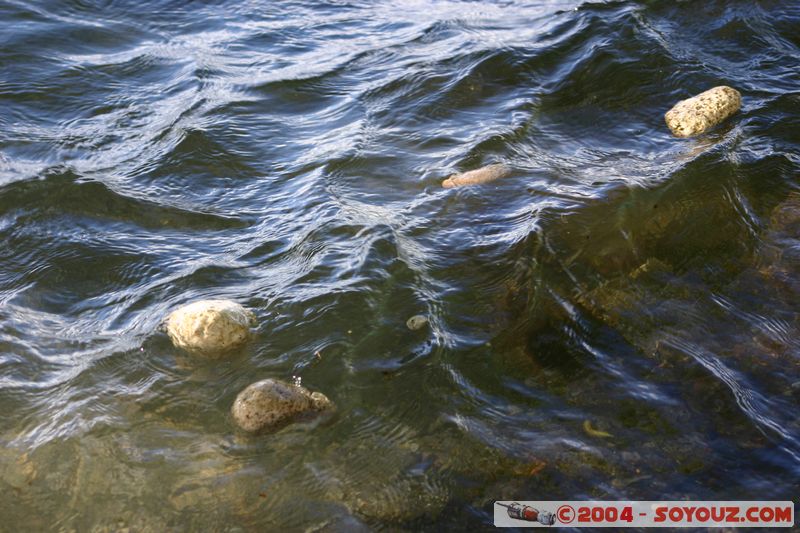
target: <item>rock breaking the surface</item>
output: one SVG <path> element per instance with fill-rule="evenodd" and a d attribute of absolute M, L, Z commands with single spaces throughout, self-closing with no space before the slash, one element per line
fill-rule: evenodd
<path fill-rule="evenodd" d="M 498 163 L 499 164 L 493 164 L 470 171 L 452 175 L 443 181 L 442 186 L 445 188 L 453 188 L 465 186 L 485 184 L 505 177 L 510 175 L 510 170 L 506 165 Z"/>
<path fill-rule="evenodd" d="M 665 114 L 665 121 L 669 128 L 676 137 L 691 137 L 705 132 L 723 121 L 738 111 L 741 106 L 741 94 L 736 90 L 727 86 L 717 86 L 693 97 L 679 102 Z"/>
<path fill-rule="evenodd" d="M 248 433 L 257 433 L 272 429 L 277 429 L 288 423 L 303 417 L 311 416 L 316 413 L 333 409 L 333 403 L 322 393 L 310 391 L 303 386 L 291 384 L 272 379 L 267 379 L 251 384 L 238 394 L 231 409 L 232 416 L 237 426 Z"/>
<path fill-rule="evenodd" d="M 166 330 L 174 345 L 189 352 L 209 357 L 220 357 L 244 345 L 251 337 L 251 326 L 255 321 L 254 314 L 235 302 L 227 300 L 200 300 L 176 309 L 166 318 Z"/>

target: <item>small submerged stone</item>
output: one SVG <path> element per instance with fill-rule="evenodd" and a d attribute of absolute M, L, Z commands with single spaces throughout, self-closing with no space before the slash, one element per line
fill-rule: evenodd
<path fill-rule="evenodd" d="M 665 114 L 665 122 L 676 137 L 691 137 L 702 133 L 725 120 L 739 110 L 741 106 L 741 94 L 736 90 L 727 86 L 719 86 L 708 90 L 696 96 L 679 102 Z"/>
<path fill-rule="evenodd" d="M 248 341 L 251 335 L 250 325 L 256 320 L 254 314 L 235 302 L 227 300 L 201 300 L 176 309 L 166 318 L 166 330 L 174 345 L 189 352 L 210 357 L 218 357 L 240 347 Z"/>
<path fill-rule="evenodd" d="M 409 329 L 413 331 L 420 330 L 428 324 L 428 317 L 421 315 L 415 315 L 407 320 L 406 324 Z"/>
<path fill-rule="evenodd" d="M 783 232 L 787 232 L 793 235 L 800 235 L 800 204 L 800 193 L 790 193 L 788 198 L 773 209 L 770 219 L 770 229 Z"/>
<path fill-rule="evenodd" d="M 481 168 L 466 172 L 452 175 L 442 182 L 443 188 L 452 188 L 473 185 L 483 184 L 503 178 L 510 174 L 510 170 L 506 165 L 498 163 L 489 165 Z"/>
<path fill-rule="evenodd" d="M 584 431 L 589 435 L 593 437 L 606 438 L 613 437 L 610 433 L 600 430 L 593 428 L 590 421 L 588 419 L 584 421 L 583 426 Z"/>
<path fill-rule="evenodd" d="M 247 432 L 256 433 L 269 429 L 275 429 L 301 416 L 332 409 L 334 404 L 323 394 L 318 392 L 311 392 L 304 387 L 272 379 L 266 379 L 252 384 L 239 393 L 232 406 L 231 413 L 238 427 Z"/>

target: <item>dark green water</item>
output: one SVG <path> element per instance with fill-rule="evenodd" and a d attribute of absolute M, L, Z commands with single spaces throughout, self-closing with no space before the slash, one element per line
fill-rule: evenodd
<path fill-rule="evenodd" d="M 800 482 L 800 340 L 800 8 L 796 2 L 473 2 L 424 0 L 404 2 L 254 2 L 0 2 L 0 525 L 1 531 L 241 531 L 488 530 L 494 499 L 796 499 Z M 231 360 L 211 364 L 179 353 L 157 327 L 171 309 L 197 298 L 232 298 L 254 310 L 260 323 L 255 341 Z M 256 379 L 294 377 L 337 402 L 336 416 L 253 439 L 237 435 L 227 413 L 238 391 Z M 663 113 L 679 100 L 721 83 L 741 90 L 744 108 L 724 125 L 695 139 L 675 140 L 664 125 Z M 449 174 L 498 161 L 514 168 L 511 177 L 482 187 L 445 190 L 439 184 Z M 430 327 L 410 332 L 404 322 L 416 313 L 430 316 Z"/>

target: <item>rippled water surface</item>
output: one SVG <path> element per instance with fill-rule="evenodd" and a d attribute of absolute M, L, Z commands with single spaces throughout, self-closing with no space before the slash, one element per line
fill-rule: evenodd
<path fill-rule="evenodd" d="M 800 478 L 800 150 L 800 8 L 796 2 L 554 1 L 215 2 L 0 1 L 0 514 L 2 531 L 211 531 L 425 529 L 489 528 L 494 499 L 792 499 Z M 170 309 L 200 298 L 231 298 L 254 310 L 260 322 L 253 342 L 229 360 L 210 362 L 180 353 L 158 327 Z M 237 392 L 256 379 L 295 377 L 337 403 L 335 415 L 255 438 L 236 433 L 228 412 Z M 662 116 L 677 101 L 722 83 L 741 90 L 744 108 L 724 125 L 694 139 L 675 139 Z M 446 176 L 499 161 L 513 169 L 508 178 L 476 188 L 442 189 Z M 430 317 L 429 326 L 412 332 L 405 321 L 417 313 Z"/>

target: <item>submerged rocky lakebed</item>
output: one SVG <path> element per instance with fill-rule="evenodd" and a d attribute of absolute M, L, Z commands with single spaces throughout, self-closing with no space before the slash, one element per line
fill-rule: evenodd
<path fill-rule="evenodd" d="M 417 0 L 408 2 L 7 2 L 0 5 L 0 461 L 0 531 L 252 531 L 489 530 L 494 500 L 785 500 L 796 498 L 800 467 L 800 282 L 800 9 L 795 3 L 718 1 L 492 2 Z M 254 313 L 254 338 L 228 358 L 201 358 L 175 347 L 162 329 L 163 318 L 179 306 L 201 299 L 233 299 Z M 239 391 L 261 379 L 296 380 L 331 399 L 336 411 L 256 436 L 238 431 L 229 412 Z M 673 104 L 719 84 L 739 90 L 743 108 L 718 127 L 690 139 L 673 138 L 663 116 Z M 503 165 L 502 178 L 478 186 L 443 188 L 446 177 L 490 165 Z"/>

